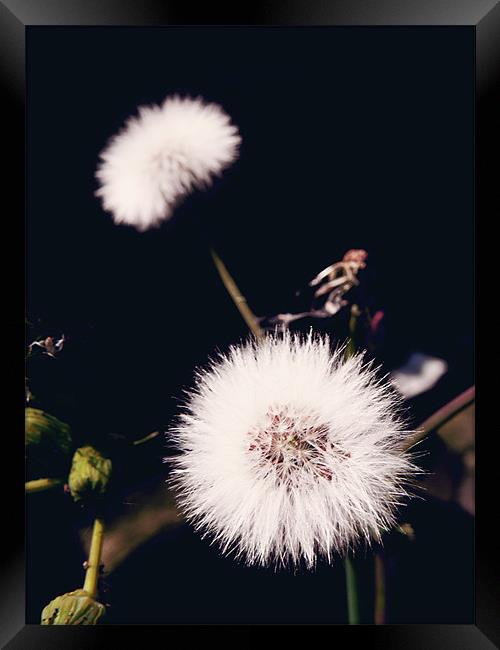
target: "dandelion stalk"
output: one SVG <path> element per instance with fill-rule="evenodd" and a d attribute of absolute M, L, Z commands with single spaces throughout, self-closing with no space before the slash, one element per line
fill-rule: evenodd
<path fill-rule="evenodd" d="M 248 306 L 246 299 L 241 293 L 239 289 L 224 263 L 212 247 L 210 250 L 213 261 L 224 285 L 234 303 L 248 327 L 256 338 L 262 337 L 263 331 L 259 325 L 256 317 Z"/>
<path fill-rule="evenodd" d="M 102 519 L 96 518 L 94 522 L 89 558 L 86 564 L 86 573 L 83 588 L 66 593 L 53 599 L 42 611 L 41 620 L 41 625 L 95 625 L 105 613 L 105 605 L 96 601 L 98 590 L 98 583 L 100 571 L 100 563 L 103 541 L 104 525 Z"/>
<path fill-rule="evenodd" d="M 350 625 L 359 624 L 359 607 L 357 585 L 357 581 L 354 566 L 350 558 L 346 556 L 344 562 L 346 581 L 347 599 L 348 621 Z M 345 351 L 346 360 L 356 354 L 356 347 L 355 336 L 358 318 L 360 314 L 359 308 L 352 304 L 349 322 L 349 339 Z"/>
<path fill-rule="evenodd" d="M 97 588 L 100 570 L 100 562 L 102 550 L 104 534 L 104 524 L 102 518 L 96 518 L 94 522 L 90 549 L 89 558 L 88 558 L 85 578 L 83 590 L 88 593 L 91 598 L 96 598 L 97 594 Z"/>
<path fill-rule="evenodd" d="M 105 613 L 105 606 L 97 601 L 98 585 L 100 570 L 100 563 L 103 541 L 104 525 L 102 519 L 96 518 L 94 523 L 89 558 L 86 564 L 86 573 L 83 588 L 66 593 L 53 599 L 41 612 L 41 625 L 96 625 L 99 620 Z"/>
<path fill-rule="evenodd" d="M 349 624 L 352 625 L 359 624 L 360 620 L 359 611 L 358 595 L 356 575 L 352 561 L 349 557 L 346 557 L 344 561 L 346 580 L 347 599 L 348 619 Z"/>
<path fill-rule="evenodd" d="M 25 493 L 34 493 L 44 491 L 58 486 L 62 484 L 62 479 L 41 478 L 41 479 L 32 480 L 25 483 Z"/>
<path fill-rule="evenodd" d="M 355 303 L 351 307 L 351 312 L 349 320 L 349 339 L 345 353 L 347 358 L 353 356 L 356 352 L 356 331 L 357 327 L 358 319 L 361 314 L 359 307 Z"/>

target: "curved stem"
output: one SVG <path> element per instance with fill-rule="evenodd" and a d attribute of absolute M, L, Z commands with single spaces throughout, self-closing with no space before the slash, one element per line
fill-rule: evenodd
<path fill-rule="evenodd" d="M 41 478 L 41 479 L 32 480 L 25 483 L 25 493 L 34 493 L 44 491 L 58 486 L 62 484 L 62 480 L 60 479 Z"/>
<path fill-rule="evenodd" d="M 349 625 L 359 624 L 360 619 L 356 577 L 353 564 L 350 558 L 346 557 L 344 561 L 345 569 L 346 581 L 347 599 L 348 619 Z"/>
<path fill-rule="evenodd" d="M 97 594 L 97 590 L 100 568 L 100 562 L 103 542 L 104 530 L 104 524 L 101 518 L 96 518 L 94 522 L 92 537 L 84 584 L 83 589 L 85 591 L 89 594 L 91 598 L 96 598 Z"/>
<path fill-rule="evenodd" d="M 249 307 L 245 298 L 241 293 L 238 287 L 221 259 L 212 247 L 210 252 L 217 270 L 226 289 L 245 322 L 256 338 L 262 337 L 264 333 L 262 329 L 259 325 L 256 317 Z"/>

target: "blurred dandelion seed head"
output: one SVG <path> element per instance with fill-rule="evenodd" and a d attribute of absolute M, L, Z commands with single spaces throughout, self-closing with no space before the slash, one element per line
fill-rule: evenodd
<path fill-rule="evenodd" d="M 214 177 L 219 175 L 236 160 L 241 139 L 237 127 L 231 124 L 230 118 L 219 105 L 205 102 L 200 98 L 168 96 L 161 105 L 142 106 L 138 108 L 138 115 L 129 118 L 121 131 L 112 138 L 100 155 L 101 160 L 96 173 L 100 186 L 96 193 L 102 200 L 103 209 L 111 213 L 115 223 L 131 225 L 140 231 L 159 226 L 161 222 L 170 218 L 179 200 L 195 188 L 202 188 L 210 185 Z"/>
<path fill-rule="evenodd" d="M 196 387 L 189 396 L 186 410 L 170 433 L 181 452 L 173 459 L 172 479 L 181 508 L 196 527 L 219 543 L 224 553 L 234 552 L 251 564 L 296 564 L 303 560 L 311 568 L 319 555 L 331 562 L 335 555 L 343 555 L 362 540 L 379 540 L 382 532 L 396 523 L 396 511 L 407 495 L 407 486 L 417 469 L 402 450 L 409 435 L 398 413 L 399 399 L 389 386 L 378 379 L 374 369 L 363 364 L 361 354 L 345 359 L 343 349 L 331 352 L 329 339 L 310 335 L 305 339 L 287 332 L 233 348 L 207 369 L 199 373 Z"/>

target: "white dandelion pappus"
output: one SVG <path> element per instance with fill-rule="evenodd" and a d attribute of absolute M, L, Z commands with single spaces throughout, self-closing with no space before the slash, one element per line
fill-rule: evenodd
<path fill-rule="evenodd" d="M 197 386 L 189 395 L 186 409 L 170 432 L 180 451 L 173 459 L 172 481 L 181 508 L 195 527 L 218 542 L 224 553 L 234 552 L 249 564 L 297 564 L 303 559 L 308 567 L 313 567 L 319 555 L 331 562 L 335 555 L 344 555 L 361 540 L 380 540 L 382 532 L 395 524 L 397 507 L 408 495 L 405 487 L 416 468 L 403 450 L 409 436 L 398 413 L 399 396 L 376 377 L 376 369 L 363 364 L 362 354 L 346 359 L 341 348 L 331 354 L 329 338 L 310 335 L 306 339 L 286 333 L 282 336 L 270 336 L 232 349 L 206 370 L 199 372 Z"/>
<path fill-rule="evenodd" d="M 128 119 L 123 129 L 111 139 L 100 155 L 101 161 L 95 174 L 101 185 L 95 194 L 102 199 L 103 208 L 111 213 L 115 223 L 131 225 L 140 231 L 159 226 L 161 222 L 171 217 L 174 208 L 180 199 L 193 189 L 209 186 L 213 179 L 236 160 L 241 139 L 236 126 L 232 125 L 229 117 L 218 104 L 204 102 L 201 98 L 194 99 L 168 95 L 162 105 L 142 106 L 138 107 L 138 115 Z"/>

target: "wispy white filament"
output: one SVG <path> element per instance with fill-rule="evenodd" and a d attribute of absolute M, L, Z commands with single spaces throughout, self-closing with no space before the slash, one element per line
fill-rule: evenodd
<path fill-rule="evenodd" d="M 163 221 L 171 217 L 173 209 L 180 199 L 194 188 L 210 185 L 214 176 L 220 175 L 238 156 L 238 148 L 241 141 L 237 127 L 231 124 L 229 117 L 218 104 L 206 103 L 200 98 L 194 99 L 169 95 L 161 105 L 142 106 L 138 108 L 138 115 L 129 118 L 122 130 L 112 138 L 100 155 L 101 160 L 96 175 L 101 185 L 96 194 L 101 197 L 104 209 L 111 213 L 115 223 L 130 225 L 141 231 L 157 226 Z"/>
<path fill-rule="evenodd" d="M 377 379 L 374 370 L 363 365 L 361 355 L 345 360 L 342 350 L 331 353 L 329 338 L 317 338 L 311 335 L 305 340 L 287 333 L 234 348 L 198 375 L 197 386 L 189 396 L 186 410 L 171 433 L 181 452 L 173 460 L 173 480 L 181 507 L 196 527 L 217 540 L 224 552 L 234 551 L 250 564 L 297 563 L 302 559 L 311 568 L 319 554 L 331 561 L 336 554 L 343 555 L 360 540 L 380 539 L 381 533 L 395 523 L 396 509 L 406 495 L 405 485 L 416 469 L 402 450 L 409 434 L 396 412 L 397 398 L 392 390 Z"/>

